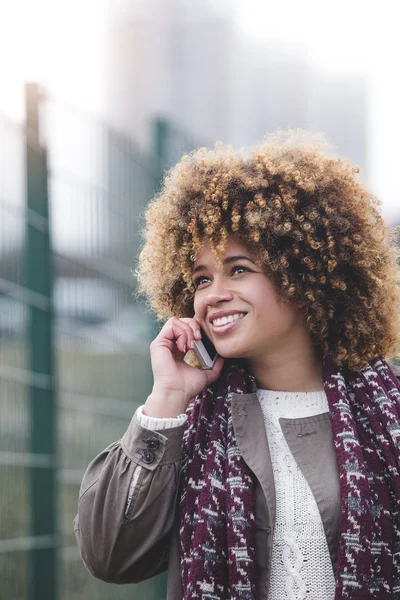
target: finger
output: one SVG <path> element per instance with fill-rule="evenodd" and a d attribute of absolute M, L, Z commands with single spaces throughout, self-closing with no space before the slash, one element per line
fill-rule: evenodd
<path fill-rule="evenodd" d="M 164 338 L 168 339 L 172 341 L 179 335 L 179 330 L 187 330 L 189 329 L 185 322 L 181 319 L 177 317 L 172 317 L 166 322 L 160 331 L 157 337 Z"/>
<path fill-rule="evenodd" d="M 190 320 L 186 322 L 180 321 L 180 325 L 185 332 L 186 336 L 186 344 L 187 350 L 193 350 L 194 346 L 194 339 L 201 339 L 201 334 L 198 325 L 193 322 L 193 319 Z"/>
<path fill-rule="evenodd" d="M 200 326 L 197 320 L 193 318 L 186 322 L 190 329 L 188 340 L 188 343 L 192 345 L 187 346 L 191 349 L 193 349 L 193 340 L 201 340 L 201 331 Z"/>
<path fill-rule="evenodd" d="M 174 341 L 179 351 L 185 354 L 186 354 L 188 346 L 187 343 L 187 331 L 184 330 L 179 328 L 175 328 L 177 329 L 174 329 Z"/>
<path fill-rule="evenodd" d="M 177 346 L 180 351 L 186 353 L 187 350 L 193 348 L 193 330 L 188 323 L 176 317 L 171 320 L 170 327 L 170 331 L 166 332 L 169 339 L 171 339 L 175 342 Z"/>
<path fill-rule="evenodd" d="M 188 335 L 188 349 L 193 349 L 194 345 L 192 340 L 202 340 L 202 333 L 200 324 L 196 316 L 192 318 L 184 318 L 178 319 L 191 329 L 187 329 Z"/>

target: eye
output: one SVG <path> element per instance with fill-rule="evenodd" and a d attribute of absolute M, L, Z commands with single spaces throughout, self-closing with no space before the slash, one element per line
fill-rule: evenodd
<path fill-rule="evenodd" d="M 194 283 L 195 289 L 196 289 L 204 283 L 206 283 L 209 278 L 203 275 L 196 278 L 195 277 Z"/>
<path fill-rule="evenodd" d="M 241 265 L 236 265 L 232 267 L 231 274 L 240 274 L 244 272 L 253 272 L 249 269 Z"/>
<path fill-rule="evenodd" d="M 236 275 L 240 275 L 247 272 L 248 273 L 250 273 L 254 272 L 250 269 L 242 265 L 234 265 L 231 269 L 230 273 L 228 274 L 231 276 Z M 195 278 L 193 282 L 196 290 L 210 282 L 210 277 L 203 275 L 201 275 L 196 278 Z"/>

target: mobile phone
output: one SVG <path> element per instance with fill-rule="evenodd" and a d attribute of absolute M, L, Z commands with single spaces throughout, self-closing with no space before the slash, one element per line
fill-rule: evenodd
<path fill-rule="evenodd" d="M 193 350 L 200 365 L 202 369 L 206 370 L 208 369 L 212 369 L 218 357 L 218 355 L 214 346 L 201 328 L 200 328 L 202 339 L 200 340 L 193 340 L 194 347 Z"/>

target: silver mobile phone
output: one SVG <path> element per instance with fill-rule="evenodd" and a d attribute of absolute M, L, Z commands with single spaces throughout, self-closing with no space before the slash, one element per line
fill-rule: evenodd
<path fill-rule="evenodd" d="M 212 369 L 218 357 L 218 355 L 214 346 L 206 335 L 202 329 L 200 329 L 202 337 L 202 340 L 193 340 L 194 347 L 193 350 L 199 362 L 202 369 Z"/>

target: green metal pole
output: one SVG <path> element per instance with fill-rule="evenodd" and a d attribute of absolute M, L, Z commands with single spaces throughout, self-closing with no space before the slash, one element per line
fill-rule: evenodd
<path fill-rule="evenodd" d="M 31 453 L 35 456 L 42 455 L 41 467 L 31 466 L 31 533 L 36 542 L 31 552 L 31 573 L 30 600 L 57 600 L 58 595 L 57 582 L 56 463 L 56 399 L 54 379 L 54 353 L 52 323 L 53 319 L 52 296 L 53 279 L 48 190 L 48 171 L 46 150 L 40 143 L 40 105 L 42 97 L 38 84 L 30 83 L 26 85 L 26 186 L 27 220 L 25 266 L 27 288 L 48 300 L 44 309 L 29 305 L 29 367 L 32 374 L 41 374 L 44 384 L 39 387 L 32 381 L 30 388 L 31 430 Z"/>

